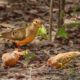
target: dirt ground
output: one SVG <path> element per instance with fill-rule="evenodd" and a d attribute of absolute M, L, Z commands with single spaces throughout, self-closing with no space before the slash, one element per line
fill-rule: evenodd
<path fill-rule="evenodd" d="M 52 56 L 57 54 L 61 52 L 76 51 L 80 51 L 80 27 L 72 28 L 68 28 L 67 26 L 66 30 L 67 28 L 68 35 L 68 39 L 64 39 L 57 36 L 56 37 L 54 42 L 48 43 L 44 43 L 43 45 L 39 45 L 39 46 L 34 48 L 34 49 L 29 45 L 22 46 L 23 49 L 28 49 L 35 53 L 35 56 L 33 60 L 29 61 L 29 62 L 27 66 L 26 62 L 22 56 L 19 61 L 16 65 L 12 67 L 8 67 L 4 68 L 2 64 L 2 59 L 1 61 L 2 54 L 4 54 L 6 52 L 12 51 L 17 48 L 13 43 L 13 42 L 8 40 L 2 39 L 0 39 L 0 73 L 0 80 L 80 80 L 80 57 L 76 58 L 73 62 L 66 67 L 62 69 L 54 69 L 50 66 L 47 65 L 47 61 L 49 57 L 49 53 Z M 49 28 L 49 12 L 50 8 L 49 7 L 49 0 L 15 0 L 0 0 L 0 24 L 3 23 L 4 23 L 5 26 L 6 22 L 8 24 L 13 25 L 13 26 L 9 28 L 2 26 L 0 26 L 0 32 L 4 32 L 12 29 L 13 28 L 26 26 L 28 24 L 34 19 L 36 18 L 40 18 L 42 21 L 42 22 L 47 29 Z M 68 20 L 71 20 L 80 21 L 80 10 L 76 11 L 78 17 L 76 18 L 72 16 L 69 15 L 69 14 L 74 6 L 75 8 L 76 5 L 80 5 L 80 4 L 79 0 L 76 0 L 75 6 L 73 4 L 72 2 L 66 4 L 66 17 L 64 17 Z M 58 10 L 56 5 L 58 5 L 58 1 L 56 0 L 55 1 L 54 7 L 55 9 L 53 11 L 53 23 L 55 23 L 57 21 L 58 17 Z M 58 26 L 54 25 L 53 31 L 57 29 L 57 27 Z M 47 41 L 46 39 L 45 41 Z"/>

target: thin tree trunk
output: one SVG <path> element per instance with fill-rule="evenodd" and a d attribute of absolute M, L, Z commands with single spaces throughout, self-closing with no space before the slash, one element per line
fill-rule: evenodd
<path fill-rule="evenodd" d="M 53 22 L 52 24 L 53 14 L 53 0 L 51 0 L 50 3 L 50 22 L 49 35 L 49 40 L 52 41 L 52 26 Z"/>
<path fill-rule="evenodd" d="M 62 15 L 62 12 L 64 12 L 65 4 L 65 0 L 59 0 L 59 12 L 58 16 L 59 14 L 58 19 L 58 28 L 62 27 L 64 23 L 64 17 L 60 15 Z"/>
<path fill-rule="evenodd" d="M 64 14 L 65 3 L 65 0 L 61 0 L 61 16 L 63 11 Z M 64 17 L 59 16 L 61 17 L 61 25 L 64 25 Z"/>
<path fill-rule="evenodd" d="M 59 29 L 61 25 L 60 18 L 61 9 L 60 6 L 60 0 L 59 1 L 59 6 L 58 17 L 58 29 Z"/>

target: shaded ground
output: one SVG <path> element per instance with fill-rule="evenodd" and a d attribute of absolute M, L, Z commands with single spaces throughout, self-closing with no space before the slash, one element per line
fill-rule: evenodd
<path fill-rule="evenodd" d="M 30 46 L 23 46 L 23 48 L 28 49 L 29 49 L 35 53 L 35 55 L 34 59 L 30 61 L 28 65 L 27 66 L 25 60 L 21 57 L 19 61 L 15 66 L 7 68 L 4 68 L 2 65 L 1 57 L 4 52 L 8 52 L 14 50 L 16 48 L 12 42 L 10 41 L 5 40 L 1 39 L 0 42 L 0 75 L 0 80 L 4 80 L 6 79 L 11 80 L 9 79 L 18 80 L 37 80 L 80 80 L 80 62 L 79 64 L 80 57 L 79 57 L 72 62 L 69 66 L 63 69 L 55 69 L 55 70 L 51 67 L 47 66 L 47 59 L 49 58 L 49 54 L 52 55 L 56 55 L 57 53 L 71 51 L 80 51 L 80 34 L 80 29 L 79 27 L 77 28 L 67 28 L 69 38 L 67 40 L 57 37 L 56 38 L 54 42 L 55 43 L 45 43 L 39 47 L 38 47 L 34 49 Z M 2 0 L 2 2 L 0 1 L 2 5 L 0 7 L 0 23 L 8 23 L 15 26 L 22 27 L 26 25 L 31 22 L 34 18 L 39 18 L 41 19 L 43 23 L 46 27 L 48 30 L 49 24 L 49 5 L 47 1 L 48 0 L 45 0 L 45 2 L 42 0 L 36 0 L 38 2 L 35 2 L 35 0 L 31 0 L 26 2 L 25 1 L 25 0 L 23 2 L 20 0 L 18 1 L 20 2 L 14 1 L 10 2 L 10 0 L 9 1 Z M 53 21 L 55 22 L 57 20 L 57 16 L 59 16 L 55 13 L 58 13 L 56 7 L 57 3 L 56 1 L 55 10 L 53 11 L 54 15 Z M 6 31 L 10 29 L 7 28 L 4 28 L 4 26 L 0 26 L 0 32 Z M 68 19 L 74 18 L 75 17 L 67 16 L 65 17 Z M 78 16 L 80 16 L 80 12 L 78 11 L 77 10 Z M 80 5 L 78 1 L 78 4 L 76 1 L 76 5 Z M 56 30 L 56 24 L 54 27 L 54 30 Z M 67 14 L 69 12 L 69 8 L 67 12 L 66 10 Z M 71 3 L 67 5 L 73 5 Z M 77 19 L 76 17 L 76 21 L 80 21 Z M 3 1 L 4 1 L 6 2 L 4 3 Z"/>

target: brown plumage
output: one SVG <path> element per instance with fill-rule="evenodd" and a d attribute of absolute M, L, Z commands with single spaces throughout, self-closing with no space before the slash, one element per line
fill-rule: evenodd
<path fill-rule="evenodd" d="M 17 63 L 19 58 L 19 54 L 16 52 L 12 52 L 14 53 L 6 53 L 2 55 L 2 61 L 5 66 L 13 66 Z"/>
<path fill-rule="evenodd" d="M 65 53 L 61 53 L 55 56 L 49 58 L 48 61 L 48 65 L 51 65 L 57 68 L 64 67 L 68 65 L 75 57 L 80 56 L 80 52 L 67 52 Z"/>
<path fill-rule="evenodd" d="M 21 28 L 14 30 L 13 30 L 9 32 L 2 33 L 0 36 L 0 38 L 3 38 L 8 39 L 14 41 L 17 45 L 19 49 L 21 44 L 22 45 L 30 43 L 32 41 L 33 41 L 37 34 L 38 30 L 40 26 L 40 20 L 38 19 L 34 19 L 32 23 L 30 23 L 32 24 L 26 27 Z"/>

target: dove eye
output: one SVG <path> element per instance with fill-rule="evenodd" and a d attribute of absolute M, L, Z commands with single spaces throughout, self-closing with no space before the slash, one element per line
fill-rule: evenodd
<path fill-rule="evenodd" d="M 15 33 L 17 32 L 13 31 L 13 35 L 17 34 Z"/>
<path fill-rule="evenodd" d="M 36 21 L 35 21 L 36 23 L 38 22 Z"/>

